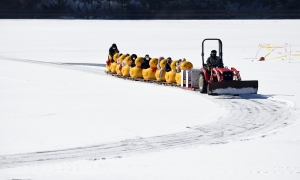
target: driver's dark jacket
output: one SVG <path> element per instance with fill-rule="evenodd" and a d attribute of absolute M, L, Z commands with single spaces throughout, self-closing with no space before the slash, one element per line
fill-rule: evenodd
<path fill-rule="evenodd" d="M 223 66 L 222 60 L 217 56 L 216 57 L 212 57 L 210 56 L 207 60 L 206 62 L 208 67 L 212 67 Z"/>

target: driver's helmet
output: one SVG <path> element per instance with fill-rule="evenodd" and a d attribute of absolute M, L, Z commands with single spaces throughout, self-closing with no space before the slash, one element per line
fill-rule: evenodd
<path fill-rule="evenodd" d="M 216 57 L 217 51 L 216 50 L 212 50 L 210 55 L 212 56 L 210 57 Z"/>

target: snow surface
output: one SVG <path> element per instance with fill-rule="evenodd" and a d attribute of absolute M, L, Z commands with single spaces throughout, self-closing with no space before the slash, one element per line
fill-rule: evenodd
<path fill-rule="evenodd" d="M 293 51 L 300 50 L 299 39 L 300 20 L 264 20 L 160 21 L 52 20 L 0 20 L 0 124 L 0 179 L 52 179 L 173 179 L 244 179 L 268 179 L 277 180 L 286 179 L 293 180 L 300 179 L 300 140 L 299 112 L 300 95 L 299 86 L 300 72 L 300 57 L 290 57 L 261 62 L 256 60 L 258 44 L 293 44 Z M 123 80 L 104 74 L 105 62 L 110 45 L 115 42 L 122 53 L 134 53 L 141 57 L 148 53 L 151 57 L 165 56 L 177 59 L 184 57 L 193 63 L 195 68 L 201 67 L 201 45 L 204 38 L 220 38 L 223 42 L 224 62 L 226 66 L 238 68 L 243 80 L 259 80 L 258 95 L 226 96 L 211 96 L 177 88 Z M 216 43 L 207 42 L 204 55 L 208 55 L 211 49 L 216 49 Z"/>

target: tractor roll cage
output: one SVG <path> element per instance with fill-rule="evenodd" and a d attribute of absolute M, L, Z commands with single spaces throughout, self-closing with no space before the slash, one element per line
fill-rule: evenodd
<path fill-rule="evenodd" d="M 202 43 L 202 54 L 201 52 L 202 60 L 202 66 L 203 68 L 205 63 L 204 62 L 204 42 L 207 40 L 214 40 L 218 41 L 219 45 L 219 50 L 218 51 L 219 57 L 222 61 L 223 60 L 222 55 L 223 57 L 222 48 L 222 41 L 220 39 L 216 38 L 206 38 L 208 39 L 204 39 Z"/>

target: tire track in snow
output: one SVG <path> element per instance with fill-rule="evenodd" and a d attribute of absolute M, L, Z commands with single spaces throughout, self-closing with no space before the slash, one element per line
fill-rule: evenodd
<path fill-rule="evenodd" d="M 258 95 L 230 96 L 209 96 L 200 94 L 198 95 L 209 99 L 223 108 L 227 109 L 231 113 L 226 114 L 216 121 L 210 124 L 188 127 L 185 131 L 145 138 L 139 137 L 132 139 L 127 139 L 120 141 L 100 144 L 92 146 L 78 147 L 66 149 L 10 155 L 4 155 L 0 156 L 0 169 L 33 164 L 57 161 L 61 161 L 83 159 L 104 159 L 131 155 L 137 153 L 157 151 L 173 148 L 178 148 L 203 144 L 222 144 L 237 140 L 247 140 L 256 137 L 264 137 L 269 134 L 292 123 L 297 117 L 299 112 L 293 106 L 291 102 L 279 100 Z M 91 73 L 102 74 L 99 70 L 85 67 L 80 67 L 62 63 L 50 63 L 38 61 L 14 59 L 7 59 L 9 60 L 67 68 Z"/>
<path fill-rule="evenodd" d="M 49 62 L 33 60 L 16 58 L 12 58 L 8 57 L 0 56 L 0 60 L 5 60 L 17 62 L 21 62 L 33 64 L 37 64 L 42 65 L 55 67 L 67 69 L 80 71 L 95 74 L 106 74 L 105 72 L 101 71 L 98 70 L 100 69 L 93 68 L 89 68 L 85 66 L 93 66 L 105 67 L 105 64 L 101 64 L 85 63 L 67 63 L 53 62 Z"/>

